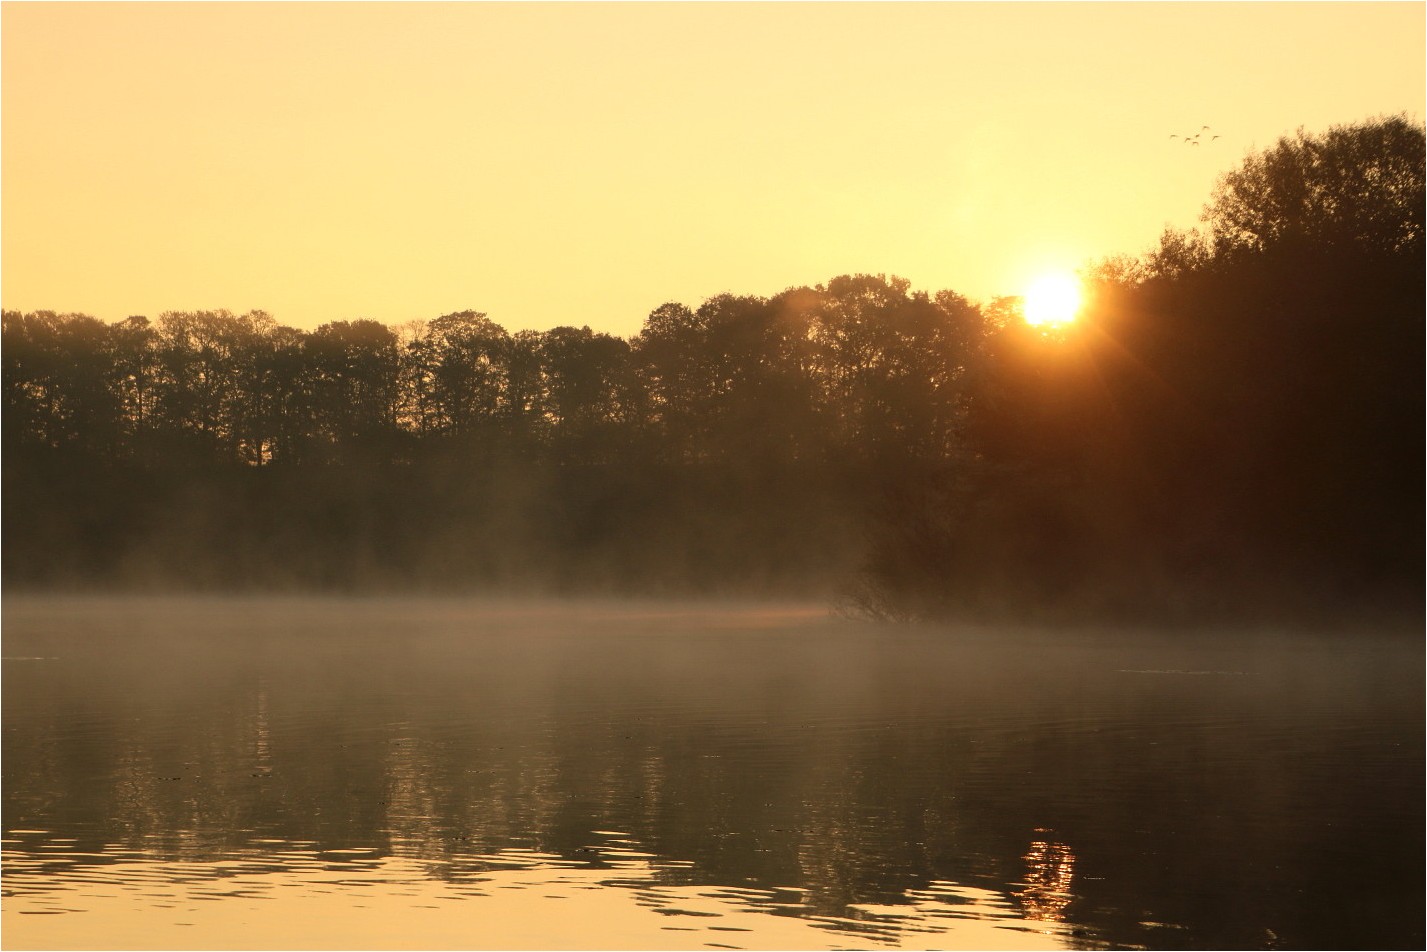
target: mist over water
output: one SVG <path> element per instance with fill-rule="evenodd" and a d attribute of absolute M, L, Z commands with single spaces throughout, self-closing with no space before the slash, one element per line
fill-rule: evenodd
<path fill-rule="evenodd" d="M 482 947 L 645 948 L 1115 947 L 1188 948 L 1421 947 L 1424 653 L 1417 633 L 986 628 L 868 625 L 829 617 L 822 606 L 647 602 L 484 602 L 453 599 L 54 599 L 10 596 L 4 604 L 4 799 L 6 944 L 11 947 Z"/>
<path fill-rule="evenodd" d="M 359 228 L 392 245 L 381 283 L 415 288 L 398 323 L 250 310 L 170 310 L 121 318 L 7 307 L 0 316 L 0 580 L 4 585 L 3 929 L 12 948 L 1423 948 L 1423 326 L 1427 127 L 1406 112 L 1284 135 L 1222 171 L 1194 228 L 1168 227 L 1143 254 L 1112 256 L 986 301 L 891 274 L 849 271 L 806 284 L 807 268 L 846 266 L 777 237 L 772 205 L 743 214 L 729 233 L 747 263 L 790 248 L 800 260 L 779 289 L 669 301 L 688 274 L 638 263 L 616 239 L 633 195 L 592 185 L 598 151 L 624 173 L 652 170 L 703 209 L 692 217 L 668 206 L 643 229 L 714 270 L 718 184 L 677 158 L 682 121 L 707 121 L 696 151 L 767 185 L 770 162 L 829 171 L 878 137 L 868 124 L 938 91 L 914 68 L 894 109 L 813 81 L 782 58 L 800 93 L 780 104 L 783 149 L 743 149 L 746 116 L 719 118 L 665 69 L 654 98 L 617 96 L 618 122 L 568 98 L 615 146 L 565 150 L 584 170 L 565 184 L 601 201 L 565 201 L 539 186 L 540 164 L 449 163 L 474 188 L 493 186 L 537 216 L 513 232 L 478 214 L 480 240 L 540 236 L 531 266 L 584 299 L 547 330 L 509 329 L 485 312 L 493 266 L 460 267 L 460 301 L 439 305 L 409 267 L 456 254 L 451 228 Z M 1228 116 L 1136 118 L 1122 129 L 1061 115 L 1084 149 L 983 97 L 974 122 L 906 123 L 876 149 L 939 162 L 938 134 L 1021 155 L 1042 186 L 1104 178 L 1131 155 L 1140 171 L 1210 160 L 1247 141 Z M 943 232 L 955 218 L 989 249 L 987 225 L 955 210 L 967 200 L 1022 234 L 1027 257 L 1047 252 L 1045 225 L 988 202 L 1005 170 L 967 168 L 892 209 L 885 172 L 851 163 L 840 176 L 799 175 L 800 205 L 834 211 L 830 238 L 876 209 L 873 244 L 913 243 L 969 277 Z M 284 88 L 278 125 L 338 145 L 350 118 L 380 132 L 384 170 L 365 191 L 390 225 L 422 203 L 410 186 L 460 151 L 463 134 L 395 135 L 351 104 L 380 82 L 386 36 L 375 58 L 326 42 L 361 78 L 313 98 Z M 116 70 L 55 70 L 96 15 L 74 6 L 61 33 L 12 44 L 16 4 L 5 4 L 6 119 L 61 89 L 89 105 L 35 113 L 93 140 L 94 120 L 192 133 L 194 115 L 91 108 Z M 185 205 L 233 237 L 219 206 L 158 175 L 165 199 L 121 219 L 154 268 L 135 282 L 183 301 L 241 304 L 243 280 L 199 284 L 198 259 L 254 274 L 253 262 L 164 222 Z M 73 243 L 107 225 L 101 192 L 134 176 L 75 176 L 54 136 L 7 137 L 31 143 L 63 209 L 14 188 L 73 247 L 51 262 L 80 268 L 50 289 L 73 304 L 90 298 L 107 263 Z M 606 323 L 589 257 L 552 254 L 549 238 L 593 225 L 648 282 L 647 312 Z M 183 161 L 239 203 L 280 180 L 310 193 L 311 150 L 260 149 L 242 135 L 234 167 Z M 319 242 L 293 279 L 315 294 L 322 258 L 352 271 L 350 258 Z M 826 107 L 832 148 L 784 132 Z M 517 107 L 522 133 L 541 129 L 583 146 L 599 143 Z M 263 30 L 234 46 L 303 48 L 291 30 Z M 133 63 L 132 31 L 93 30 L 104 48 Z M 60 84 L 7 82 L 25 53 Z M 645 122 L 661 147 L 627 154 L 617 141 Z M 732 46 L 710 35 L 718 64 L 696 79 L 721 86 Z M 1262 66 L 1260 31 L 1243 30 L 1235 57 Z M 688 66 L 700 43 L 647 44 Z M 1348 61 L 1284 43 L 1307 68 Z M 303 55 L 303 82 L 346 75 Z M 341 231 L 342 201 L 305 223 Z M 223 101 L 190 68 L 195 103 Z M 483 156 L 502 143 L 464 117 Z M 1394 69 L 1420 91 L 1421 54 Z M 800 34 L 798 47 L 829 63 L 828 46 Z M 199 109 L 228 129 L 237 112 Z M 261 245 L 290 231 L 265 220 Z M 181 237 L 177 258 L 155 236 Z"/>

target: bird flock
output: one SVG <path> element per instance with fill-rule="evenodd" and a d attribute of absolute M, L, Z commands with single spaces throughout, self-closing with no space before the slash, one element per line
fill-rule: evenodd
<path fill-rule="evenodd" d="M 1212 135 L 1206 139 L 1202 139 L 1203 133 L 1210 131 L 1211 127 L 1207 125 L 1203 125 L 1200 130 L 1191 136 L 1189 135 L 1169 134 L 1169 140 L 1182 140 L 1186 145 L 1197 146 L 1201 144 L 1201 141 L 1211 142 L 1221 137 L 1217 134 Z"/>

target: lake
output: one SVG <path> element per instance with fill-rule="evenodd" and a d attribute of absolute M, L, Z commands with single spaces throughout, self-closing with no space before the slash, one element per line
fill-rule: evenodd
<path fill-rule="evenodd" d="M 431 599 L 6 597 L 3 608 L 3 923 L 6 948 L 784 948 L 1422 948 L 1424 941 L 1424 659 L 1421 632 L 1035 630 L 862 624 L 805 605 L 487 602 Z"/>

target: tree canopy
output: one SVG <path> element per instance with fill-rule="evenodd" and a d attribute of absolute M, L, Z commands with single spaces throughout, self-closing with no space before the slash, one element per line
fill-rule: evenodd
<path fill-rule="evenodd" d="M 391 329 L 371 320 L 337 321 L 303 332 L 261 313 L 174 312 L 107 323 L 81 314 L 3 314 L 5 578 L 27 584 L 176 580 L 182 584 L 355 584 L 612 586 L 634 591 L 844 588 L 860 609 L 889 616 L 1003 612 L 1187 614 L 1380 599 L 1421 603 L 1424 128 L 1397 116 L 1283 139 L 1224 175 L 1205 206 L 1201 231 L 1168 231 L 1149 253 L 1108 261 L 1086 276 L 1087 303 L 1079 323 L 1058 333 L 1025 324 L 1013 298 L 977 304 L 952 291 L 919 292 L 901 277 L 849 274 L 768 297 L 720 294 L 696 306 L 661 304 L 629 340 L 575 326 L 511 333 L 473 309 Z"/>

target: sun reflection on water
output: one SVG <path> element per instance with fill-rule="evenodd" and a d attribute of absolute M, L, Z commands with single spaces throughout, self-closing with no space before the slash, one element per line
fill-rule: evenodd
<path fill-rule="evenodd" d="M 1028 918 L 1041 922 L 1061 922 L 1064 918 L 1065 910 L 1075 898 L 1071 890 L 1076 856 L 1066 844 L 1046 838 L 1033 841 L 1024 857 L 1027 867 L 1025 881 L 1022 887 L 1014 893 Z M 1036 829 L 1037 834 L 1050 834 L 1048 829 Z"/>
<path fill-rule="evenodd" d="M 1420 647 L 1388 643 L 1347 656 L 1333 642 L 1151 640 L 1139 631 L 1067 647 L 1062 633 L 891 632 L 819 623 L 804 630 L 757 613 L 755 635 L 732 626 L 737 617 L 533 614 L 431 608 L 218 602 L 202 608 L 167 602 L 118 603 L 6 604 L 6 636 L 15 655 L 62 660 L 5 667 L 4 920 L 7 947 L 151 945 L 194 946 L 591 947 L 607 921 L 609 946 L 914 947 L 1140 946 L 1253 947 L 1270 927 L 1288 948 L 1326 936 L 1381 947 L 1409 946 L 1421 923 L 1385 910 L 1344 923 L 1294 900 L 1322 880 L 1322 866 L 1284 863 L 1302 852 L 1305 821 L 1317 829 L 1316 856 L 1353 842 L 1343 859 L 1354 883 L 1411 883 L 1421 863 L 1400 832 L 1421 820 Z M 1144 673 L 1238 673 L 1236 677 L 1142 677 Z M 310 935 L 302 917 L 342 932 Z M 1236 885 L 1250 880 L 1274 886 L 1251 894 Z M 1190 828 L 1199 834 L 1167 845 L 1166 836 Z"/>
<path fill-rule="evenodd" d="M 987 889 L 940 881 L 904 892 L 902 903 L 850 904 L 839 917 L 816 910 L 802 887 L 768 888 L 683 882 L 689 862 L 661 859 L 618 830 L 591 831 L 593 860 L 530 848 L 508 848 L 432 862 L 421 844 L 396 841 L 389 856 L 374 848 L 318 848 L 316 843 L 253 838 L 249 846 L 204 861 L 164 859 L 128 848 L 82 853 L 41 831 L 10 831 L 4 854 L 6 873 L 5 931 L 9 947 L 198 948 L 256 947 L 309 948 L 680 948 L 698 945 L 728 948 L 904 948 L 1061 949 L 1072 943 L 1068 929 L 1047 929 L 1021 914 L 1010 897 Z"/>

